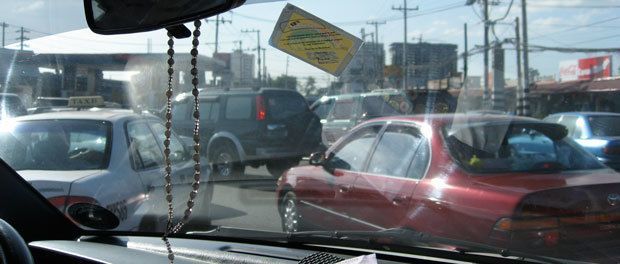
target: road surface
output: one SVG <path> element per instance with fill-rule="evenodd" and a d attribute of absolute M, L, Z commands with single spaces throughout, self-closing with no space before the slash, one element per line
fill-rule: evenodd
<path fill-rule="evenodd" d="M 275 197 L 276 179 L 269 174 L 264 166 L 256 168 L 246 167 L 244 176 L 233 180 L 225 179 L 215 179 L 211 213 L 212 225 L 219 226 L 223 226 L 270 231 L 282 231 L 280 218 L 277 211 Z M 206 227 L 195 226 L 188 228 L 194 231 L 198 231 Z M 200 218 L 204 216 L 199 215 L 195 218 Z"/>

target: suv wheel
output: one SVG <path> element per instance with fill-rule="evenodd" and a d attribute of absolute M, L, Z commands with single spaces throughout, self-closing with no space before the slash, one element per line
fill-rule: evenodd
<path fill-rule="evenodd" d="M 275 160 L 269 161 L 266 165 L 267 169 L 271 175 L 275 178 L 279 178 L 285 170 L 286 170 L 299 164 L 299 159 L 278 159 L 280 160 Z"/>
<path fill-rule="evenodd" d="M 229 144 L 218 144 L 212 152 L 211 159 L 214 166 L 214 172 L 220 177 L 226 178 L 237 177 L 243 174 L 243 166 L 241 165 L 239 157 L 236 150 Z"/>

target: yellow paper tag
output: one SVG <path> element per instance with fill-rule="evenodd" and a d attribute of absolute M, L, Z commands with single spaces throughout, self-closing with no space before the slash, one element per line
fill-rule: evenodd
<path fill-rule="evenodd" d="M 331 24 L 315 16 L 310 14 L 291 4 L 287 4 L 283 10 L 280 16 L 270 39 L 270 45 L 280 50 L 312 65 L 338 77 L 360 48 L 362 41 L 358 38 Z"/>

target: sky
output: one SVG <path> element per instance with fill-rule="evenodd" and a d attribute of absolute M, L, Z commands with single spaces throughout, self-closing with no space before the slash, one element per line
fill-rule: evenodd
<path fill-rule="evenodd" d="M 273 77 L 287 72 L 287 55 L 268 45 L 268 41 L 277 19 L 286 2 L 293 4 L 340 27 L 346 31 L 359 37 L 363 27 L 367 33 L 376 31 L 374 26 L 368 25 L 367 21 L 386 21 L 384 25 L 379 26 L 379 41 L 386 44 L 386 52 L 390 43 L 403 41 L 403 13 L 391 9 L 403 5 L 403 0 L 294 0 L 244 6 L 219 16 L 233 22 L 220 25 L 220 52 L 228 52 L 239 47 L 235 41 L 241 40 L 243 49 L 255 48 L 257 43 L 256 33 L 241 33 L 242 30 L 259 29 L 261 46 L 267 48 L 267 70 Z M 21 25 L 30 30 L 27 49 L 33 50 L 37 53 L 86 53 L 147 52 L 148 38 L 152 43 L 152 52 L 165 52 L 167 36 L 163 30 L 144 33 L 125 35 L 103 36 L 90 32 L 83 17 L 82 0 L 2 0 L 3 4 L 0 10 L 0 21 L 10 25 L 6 30 L 6 40 L 9 48 L 20 48 L 16 40 Z M 620 0 L 537 0 L 528 2 L 529 44 L 534 45 L 560 47 L 609 48 L 620 46 Z M 459 54 L 463 52 L 463 24 L 468 23 L 468 39 L 470 49 L 483 44 L 483 24 L 480 17 L 482 13 L 481 5 L 465 6 L 465 0 L 406 0 L 409 8 L 417 6 L 418 10 L 409 12 L 407 37 L 409 42 L 419 41 L 457 44 Z M 619 73 L 620 53 L 560 53 L 559 52 L 530 52 L 530 67 L 539 70 L 542 75 L 557 75 L 560 61 L 603 55 L 613 55 L 614 76 Z M 495 25 L 495 34 L 490 34 L 490 40 L 501 40 L 514 38 L 514 18 L 521 15 L 521 0 L 495 0 L 496 4 L 490 6 L 490 20 L 506 17 Z M 288 66 L 288 73 L 302 78 L 312 76 L 320 83 L 327 83 L 336 78 L 290 56 Z M 214 52 L 215 23 L 209 22 L 202 26 L 200 53 L 209 56 Z M 515 78 L 516 74 L 514 46 L 505 43 L 506 78 Z M 480 53 L 469 58 L 469 75 L 483 75 L 483 58 Z M 177 52 L 189 51 L 191 47 L 189 39 L 177 41 Z M 389 52 L 386 63 L 390 64 Z M 459 71 L 463 66 L 460 59 Z"/>

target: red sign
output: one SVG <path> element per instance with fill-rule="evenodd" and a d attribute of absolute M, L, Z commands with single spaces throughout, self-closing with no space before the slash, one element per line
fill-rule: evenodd
<path fill-rule="evenodd" d="M 604 56 L 602 57 L 598 57 L 582 59 L 579 60 L 579 80 L 588 80 L 596 78 L 611 77 L 612 70 L 611 69 L 611 56 Z"/>
<path fill-rule="evenodd" d="M 585 58 L 585 59 L 565 61 L 560 62 L 560 80 L 563 81 L 588 80 L 596 78 L 611 77 L 612 71 L 611 60 L 611 56 L 603 56 L 601 57 Z"/>

